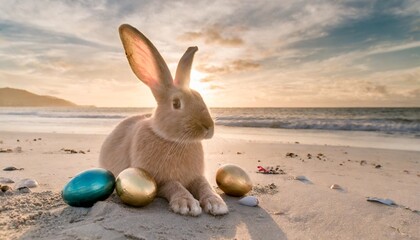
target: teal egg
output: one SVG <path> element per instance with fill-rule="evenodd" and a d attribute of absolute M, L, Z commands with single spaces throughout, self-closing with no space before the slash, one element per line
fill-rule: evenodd
<path fill-rule="evenodd" d="M 98 201 L 104 200 L 110 196 L 114 190 L 115 184 L 115 178 L 113 174 L 109 171 L 101 168 L 94 168 L 82 172 L 78 174 L 67 183 L 63 189 L 61 193 L 62 197 L 65 202 L 71 206 L 78 207 L 90 207 Z"/>

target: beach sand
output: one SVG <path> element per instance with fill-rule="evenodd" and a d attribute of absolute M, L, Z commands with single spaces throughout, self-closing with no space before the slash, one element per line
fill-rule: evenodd
<path fill-rule="evenodd" d="M 239 205 L 236 198 L 227 196 L 218 191 L 226 201 L 230 210 L 228 215 L 215 217 L 204 213 L 198 217 L 181 216 L 171 212 L 166 201 L 158 198 L 144 208 L 134 208 L 123 205 L 115 194 L 105 201 L 96 203 L 92 208 L 77 208 L 66 205 L 61 199 L 60 192 L 64 185 L 79 172 L 96 167 L 101 144 L 107 135 L 94 135 L 0 132 L 0 148 L 15 150 L 9 153 L 0 153 L 0 169 L 10 166 L 25 169 L 14 171 L 0 171 L 0 177 L 9 178 L 16 182 L 24 178 L 33 178 L 40 184 L 29 193 L 1 194 L 0 199 L 0 239 L 213 239 L 420 239 L 420 152 L 356 147 L 323 145 L 306 145 L 298 142 L 290 136 L 289 142 L 280 142 L 234 138 L 230 138 L 228 134 L 217 134 L 212 140 L 204 141 L 206 165 L 206 176 L 215 187 L 215 174 L 218 167 L 227 163 L 237 164 L 248 173 L 254 184 L 254 188 L 248 195 L 257 196 L 260 202 L 258 208 Z M 256 173 L 258 165 L 279 167 L 286 174 L 270 175 Z M 390 206 L 366 201 L 367 197 L 390 198 L 398 205 Z M 292 179 L 301 174 L 309 180 L 304 182 Z M 329 189 L 332 184 L 339 184 L 343 190 Z M 78 154 L 70 154 L 62 149 L 74 149 Z M 21 152 L 16 151 L 21 146 Z"/>

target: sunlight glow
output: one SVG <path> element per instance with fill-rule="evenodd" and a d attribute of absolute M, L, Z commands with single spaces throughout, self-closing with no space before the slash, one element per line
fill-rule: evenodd
<path fill-rule="evenodd" d="M 200 82 L 200 80 L 207 76 L 203 73 L 193 69 L 191 71 L 190 88 L 195 90 L 199 92 L 203 97 L 208 93 L 207 90 L 206 86 L 204 83 Z"/>

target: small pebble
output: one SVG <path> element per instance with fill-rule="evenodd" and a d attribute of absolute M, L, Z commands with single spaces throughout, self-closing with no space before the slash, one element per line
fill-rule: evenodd
<path fill-rule="evenodd" d="M 245 197 L 244 197 L 239 200 L 238 199 L 239 204 L 247 206 L 254 207 L 258 206 L 259 202 L 259 200 L 254 196 L 247 196 Z"/>
<path fill-rule="evenodd" d="M 12 190 L 12 188 L 6 185 L 2 185 L 0 188 L 2 192 L 6 192 L 10 190 Z"/>
<path fill-rule="evenodd" d="M 23 179 L 18 183 L 16 184 L 15 188 L 19 189 L 20 188 L 26 187 L 29 188 L 34 188 L 38 186 L 39 185 L 37 181 L 32 179 Z"/>
<path fill-rule="evenodd" d="M 7 183 L 15 183 L 12 179 L 8 178 L 0 177 L 0 183 L 4 183 L 2 184 Z"/>
<path fill-rule="evenodd" d="M 378 164 L 378 165 L 375 166 L 375 168 L 379 169 L 379 168 L 383 167 L 382 166 Z"/>

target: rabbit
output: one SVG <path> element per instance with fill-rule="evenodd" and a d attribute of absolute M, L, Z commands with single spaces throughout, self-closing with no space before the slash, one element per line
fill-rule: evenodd
<path fill-rule="evenodd" d="M 213 138 L 214 130 L 214 123 L 207 107 L 199 93 L 189 88 L 191 66 L 197 47 L 189 47 L 179 61 L 174 81 L 164 60 L 151 42 L 140 32 L 135 28 L 127 24 L 122 24 L 119 28 L 120 37 L 129 63 L 135 75 L 150 88 L 157 103 L 152 115 L 134 116 L 123 120 L 110 134 L 103 143 L 100 153 L 99 162 L 100 167 L 110 170 L 116 176 L 123 170 L 130 167 L 143 168 L 152 175 L 158 186 L 157 195 L 167 200 L 172 211 L 178 214 L 196 216 L 200 215 L 202 210 L 213 215 L 223 215 L 228 213 L 228 207 L 221 197 L 215 192 L 204 176 L 204 154 L 201 140 Z"/>

